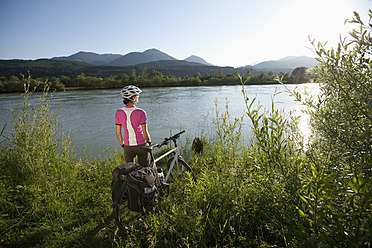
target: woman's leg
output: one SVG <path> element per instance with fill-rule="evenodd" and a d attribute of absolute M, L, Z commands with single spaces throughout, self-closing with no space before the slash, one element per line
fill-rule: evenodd
<path fill-rule="evenodd" d="M 124 150 L 125 160 L 127 163 L 130 162 L 136 162 L 135 158 L 138 156 L 138 164 L 145 167 L 145 166 L 149 166 L 150 160 L 150 155 L 147 150 L 140 148 L 148 144 L 142 144 L 144 145 L 132 146 L 124 146 Z"/>
<path fill-rule="evenodd" d="M 124 146 L 124 153 L 125 161 L 126 163 L 133 162 L 137 162 L 135 161 L 136 153 L 136 152 L 133 146 Z"/>
<path fill-rule="evenodd" d="M 148 144 L 144 144 L 142 145 L 137 146 L 138 163 L 142 166 L 145 167 L 149 166 L 150 162 L 150 153 L 145 149 L 140 148 Z"/>

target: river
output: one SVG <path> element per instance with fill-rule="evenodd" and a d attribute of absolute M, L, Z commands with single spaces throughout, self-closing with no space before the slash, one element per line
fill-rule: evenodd
<path fill-rule="evenodd" d="M 178 87 L 144 88 L 140 96 L 137 106 L 147 111 L 148 121 L 148 127 L 153 143 L 161 142 L 166 137 L 177 132 L 181 129 L 186 130 L 186 134 L 192 139 L 202 135 L 214 136 L 214 129 L 213 118 L 216 114 L 215 101 L 218 100 L 218 108 L 221 113 L 225 110 L 226 101 L 228 101 L 231 118 L 243 116 L 245 107 L 244 98 L 242 94 L 242 86 L 212 86 L 210 87 Z M 58 111 L 61 117 L 62 131 L 74 130 L 73 141 L 76 152 L 80 155 L 85 149 L 89 152 L 91 157 L 107 156 L 117 149 L 121 150 L 115 134 L 115 111 L 124 106 L 119 90 L 92 90 L 61 92 L 54 93 L 51 103 L 52 110 Z M 282 85 L 252 85 L 245 88 L 250 99 L 256 97 L 258 102 L 267 108 L 271 108 L 271 99 L 276 92 L 282 92 L 274 97 L 277 107 L 286 112 L 301 116 L 301 129 L 304 134 L 308 133 L 307 117 L 300 112 L 301 107 L 285 90 Z M 0 129 L 7 123 L 6 133 L 11 130 L 12 122 L 11 109 L 19 112 L 19 105 L 23 103 L 23 99 L 20 94 L 1 94 L 0 99 Z M 297 87 L 297 91 L 301 92 L 305 86 L 316 95 L 318 88 L 316 84 L 303 84 L 299 85 L 289 85 L 290 90 Z M 246 117 L 243 124 L 244 136 L 250 136 L 250 125 Z M 30 104 L 36 104 L 41 94 L 34 94 L 30 100 Z"/>

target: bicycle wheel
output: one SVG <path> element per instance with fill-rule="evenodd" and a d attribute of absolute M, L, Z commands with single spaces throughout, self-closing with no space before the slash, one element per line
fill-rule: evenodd
<path fill-rule="evenodd" d="M 181 156 L 179 156 L 176 160 L 174 164 L 170 174 L 170 178 L 168 180 L 169 182 L 171 178 L 173 181 L 177 181 L 181 179 L 183 180 L 186 176 L 188 174 L 184 172 L 188 172 L 191 178 L 195 183 L 197 181 L 195 176 L 190 166 L 185 162 Z M 168 162 L 167 167 L 168 171 L 169 171 L 174 158 L 171 158 Z"/>
<path fill-rule="evenodd" d="M 113 213 L 116 223 L 120 230 L 125 231 L 123 232 L 127 231 L 132 227 L 136 227 L 140 224 L 145 220 L 145 214 L 143 213 L 131 211 L 128 207 L 128 200 L 127 198 L 128 190 L 126 182 L 124 182 L 122 186 L 120 188 L 115 198 L 115 200 L 113 206 Z"/>

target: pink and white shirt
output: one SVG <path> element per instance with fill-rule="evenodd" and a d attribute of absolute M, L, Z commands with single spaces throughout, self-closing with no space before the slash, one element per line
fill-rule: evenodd
<path fill-rule="evenodd" d="M 145 111 L 135 106 L 125 106 L 124 108 L 117 110 L 115 118 L 116 125 L 121 125 L 124 130 L 124 145 L 128 146 L 132 146 L 144 144 L 146 142 L 141 125 L 147 123 L 147 116 Z"/>

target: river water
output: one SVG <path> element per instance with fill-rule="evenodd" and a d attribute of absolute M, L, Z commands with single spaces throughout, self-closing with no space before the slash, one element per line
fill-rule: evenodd
<path fill-rule="evenodd" d="M 216 115 L 216 109 L 215 102 L 218 101 L 218 109 L 220 113 L 224 112 L 227 100 L 231 118 L 244 116 L 245 106 L 244 98 L 242 94 L 242 86 L 214 86 L 210 87 L 176 87 L 144 88 L 137 105 L 148 113 L 148 127 L 153 143 L 159 143 L 166 137 L 177 132 L 181 129 L 186 130 L 186 135 L 192 139 L 204 135 L 211 137 L 215 136 L 213 119 Z M 74 130 L 73 144 L 77 153 L 81 154 L 84 150 L 88 151 L 92 157 L 106 156 L 117 150 L 121 151 L 115 132 L 115 111 L 124 106 L 119 90 L 94 90 L 59 92 L 54 93 L 51 103 L 52 110 L 57 111 L 61 115 L 62 131 Z M 304 134 L 308 134 L 307 117 L 300 112 L 301 107 L 285 90 L 282 85 L 252 85 L 244 87 L 250 99 L 256 97 L 257 101 L 265 107 L 270 109 L 273 95 L 278 92 L 282 92 L 274 97 L 277 107 L 285 112 L 301 116 L 301 129 Z M 12 122 L 11 108 L 16 112 L 23 101 L 21 94 L 1 94 L 0 99 L 0 129 L 7 123 L 6 133 L 11 130 Z M 289 85 L 290 90 L 296 88 L 300 93 L 305 86 L 316 95 L 318 89 L 316 84 L 302 84 L 300 85 Z M 246 116 L 242 127 L 245 137 L 250 136 L 250 125 Z M 40 95 L 35 93 L 30 100 L 30 104 L 37 104 Z"/>

